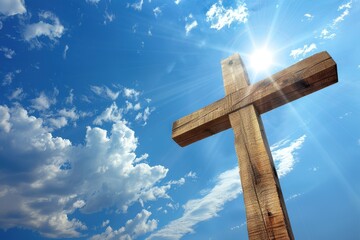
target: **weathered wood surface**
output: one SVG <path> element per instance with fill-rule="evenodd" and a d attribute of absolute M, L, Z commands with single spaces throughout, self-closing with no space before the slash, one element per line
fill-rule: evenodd
<path fill-rule="evenodd" d="M 262 122 L 253 104 L 234 112 L 230 114 L 230 120 L 235 136 L 235 146 L 240 168 L 240 173 L 246 212 L 248 235 L 250 240 L 290 239 L 294 239 L 287 212 L 280 186 L 266 138 L 264 132 Z"/>
<path fill-rule="evenodd" d="M 235 134 L 235 146 L 240 168 L 240 175 L 242 184 L 246 213 L 248 233 L 250 240 L 279 239 L 294 239 L 289 219 L 287 213 L 279 182 L 267 141 L 261 119 L 253 104 L 252 104 L 234 112 L 229 115 L 230 124 Z M 226 96 L 240 89 L 248 87 L 249 82 L 246 70 L 239 55 L 236 54 L 222 61 L 222 70 Z"/>
<path fill-rule="evenodd" d="M 197 111 L 174 122 L 173 125 L 172 138 L 181 146 L 185 146 L 229 128 L 230 128 L 229 114 L 247 106 L 253 104 L 259 114 L 262 114 L 286 103 L 297 99 L 337 82 L 337 68 L 335 62 L 327 52 L 321 52 L 303 60 L 293 65 L 288 68 L 252 85 L 238 89 L 225 97 Z M 238 78 L 243 72 L 236 70 L 239 72 L 228 73 Z"/>

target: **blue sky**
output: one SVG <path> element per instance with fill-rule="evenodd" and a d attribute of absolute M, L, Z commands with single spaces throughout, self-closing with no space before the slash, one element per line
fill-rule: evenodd
<path fill-rule="evenodd" d="M 232 131 L 228 130 L 183 148 L 177 145 L 171 138 L 172 122 L 223 97 L 224 93 L 220 62 L 237 51 L 242 56 L 252 83 L 291 65 L 317 52 L 328 51 L 338 65 L 339 83 L 261 115 L 280 180 L 294 234 L 297 239 L 360 239 L 360 161 L 360 94 L 360 49 L 358 45 L 360 34 L 360 9 L 358 0 L 342 1 L 192 1 L 186 0 L 164 1 L 156 0 L 116 1 L 104 0 L 52 1 L 0 0 L 0 239 L 48 239 L 53 238 L 98 239 L 247 239 L 245 212 Z M 251 60 L 257 49 L 268 49 L 272 57 L 271 66 L 261 72 Z"/>

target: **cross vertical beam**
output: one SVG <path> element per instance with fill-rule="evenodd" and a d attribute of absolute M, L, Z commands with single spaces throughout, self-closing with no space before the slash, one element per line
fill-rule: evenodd
<path fill-rule="evenodd" d="M 253 104 L 229 114 L 230 123 L 235 135 L 235 146 L 240 170 L 240 174 L 246 211 L 247 224 L 249 239 L 294 239 L 287 212 L 274 164 L 265 134 L 261 119 Z M 224 84 L 226 96 L 236 91 L 249 86 L 248 76 L 239 54 L 235 54 L 221 62 Z"/>

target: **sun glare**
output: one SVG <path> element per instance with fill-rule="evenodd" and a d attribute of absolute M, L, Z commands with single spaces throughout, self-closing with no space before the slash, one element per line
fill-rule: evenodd
<path fill-rule="evenodd" d="M 273 60 L 272 53 L 268 50 L 264 48 L 262 49 L 258 49 L 255 51 L 253 53 L 250 57 L 251 66 L 254 71 L 259 73 L 260 72 L 267 71 L 273 64 Z"/>

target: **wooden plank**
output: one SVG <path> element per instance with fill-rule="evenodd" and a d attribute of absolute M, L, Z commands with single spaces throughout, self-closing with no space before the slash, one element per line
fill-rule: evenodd
<path fill-rule="evenodd" d="M 265 134 L 262 122 L 253 105 L 248 106 L 229 114 L 230 123 L 235 135 L 235 147 L 237 153 L 246 211 L 247 225 L 250 240 L 263 239 L 293 239 L 293 235 L 277 175 Z M 223 79 L 225 88 L 225 94 L 228 95 L 248 86 L 249 82 L 246 70 L 239 55 L 235 54 L 222 62 Z"/>
<path fill-rule="evenodd" d="M 338 81 L 336 64 L 327 52 L 321 52 L 299 62 L 286 69 L 275 74 L 270 77 L 256 83 L 247 87 L 240 88 L 223 98 L 197 111 L 178 120 L 173 123 L 172 138 L 181 146 L 185 146 L 209 136 L 230 128 L 230 123 L 227 115 L 253 103 L 259 114 L 269 111 L 290 101 L 294 100 L 330 85 Z M 227 75 L 236 76 L 236 72 L 225 73 Z M 244 74 L 240 70 L 239 74 Z"/>
<path fill-rule="evenodd" d="M 248 233 L 250 240 L 278 239 L 294 239 L 291 228 L 276 172 L 261 121 L 254 105 L 249 105 L 229 115 L 230 120 L 235 136 L 235 145 L 240 168 L 240 175 L 242 184 L 246 213 Z"/>

